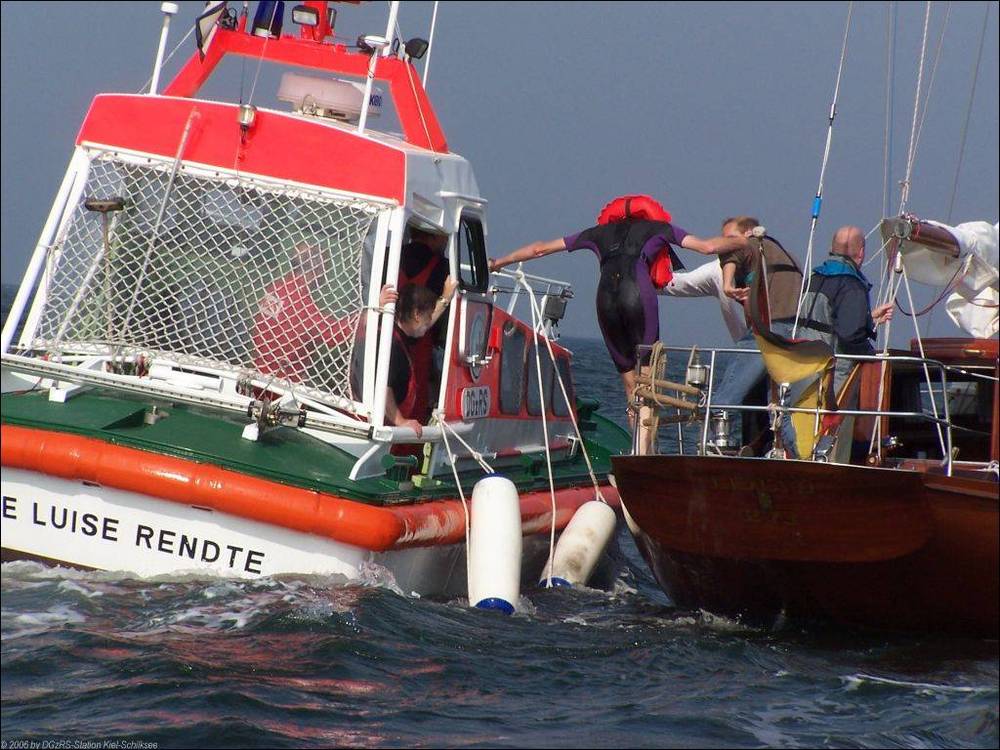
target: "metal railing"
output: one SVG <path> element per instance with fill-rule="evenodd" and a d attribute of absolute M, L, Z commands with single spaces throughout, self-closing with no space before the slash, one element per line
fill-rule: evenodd
<path fill-rule="evenodd" d="M 939 360 L 907 355 L 859 355 L 833 354 L 833 360 L 860 363 L 878 363 L 886 366 L 903 365 L 937 371 L 940 389 L 943 417 L 923 411 L 912 411 L 869 409 L 829 409 L 818 406 L 809 408 L 789 406 L 782 403 L 765 405 L 728 404 L 714 402 L 715 376 L 720 354 L 757 357 L 761 356 L 757 349 L 724 347 L 699 349 L 690 347 L 662 345 L 661 351 L 686 355 L 690 366 L 695 352 L 708 356 L 709 362 L 706 383 L 698 385 L 699 397 L 687 420 L 677 419 L 679 452 L 684 451 L 682 426 L 701 422 L 701 434 L 698 449 L 699 455 L 708 455 L 710 446 L 709 429 L 713 412 L 753 413 L 810 414 L 814 416 L 813 441 L 819 437 L 819 427 L 822 417 L 827 415 L 917 419 L 938 427 L 942 432 L 945 448 L 942 463 L 947 475 L 951 477 L 954 463 L 953 430 L 977 432 L 952 424 L 948 392 L 948 372 L 996 383 L 998 379 L 995 375 L 988 375 L 974 370 L 978 369 L 993 370 L 985 367 L 947 365 Z M 636 419 L 633 435 L 633 451 L 639 450 L 640 419 Z M 655 347 L 643 345 L 638 347 L 640 362 Z M 928 397 L 934 400 L 937 394 L 928 386 Z M 661 377 L 656 373 L 651 373 L 651 382 Z M 686 371 L 684 383 L 672 384 L 688 386 Z M 817 460 L 814 453 L 805 460 Z"/>

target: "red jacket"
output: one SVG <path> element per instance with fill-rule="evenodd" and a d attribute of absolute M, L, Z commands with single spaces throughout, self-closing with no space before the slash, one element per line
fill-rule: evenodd
<path fill-rule="evenodd" d="M 271 285 L 262 299 L 254 323 L 253 342 L 256 350 L 255 367 L 262 373 L 274 374 L 292 381 L 301 381 L 315 346 L 320 343 L 336 345 L 351 341 L 357 320 L 357 314 L 338 319 L 328 315 L 319 309 L 304 278 L 299 273 L 292 273 Z"/>

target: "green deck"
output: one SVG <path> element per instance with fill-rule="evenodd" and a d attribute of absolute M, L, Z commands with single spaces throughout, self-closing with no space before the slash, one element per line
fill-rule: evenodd
<path fill-rule="evenodd" d="M 352 481 L 347 477 L 355 461 L 352 455 L 293 429 L 277 429 L 255 442 L 240 437 L 247 421 L 228 414 L 179 405 L 159 405 L 169 416 L 147 425 L 143 416 L 154 402 L 130 398 L 106 389 L 92 389 L 61 403 L 49 402 L 46 391 L 3 394 L 0 400 L 0 419 L 5 424 L 76 434 L 136 449 L 160 453 L 202 463 L 208 463 L 261 478 L 378 505 L 455 496 L 456 490 L 450 475 L 432 487 L 420 489 L 386 477 Z M 581 429 L 596 472 L 603 478 L 610 470 L 610 456 L 629 451 L 629 436 L 615 424 L 593 413 L 595 402 L 581 404 Z M 517 484 L 520 491 L 545 490 L 549 485 L 543 455 L 522 457 L 516 466 L 498 470 Z M 589 478 L 582 453 L 573 459 L 554 462 L 556 488 L 587 485 Z M 471 487 L 481 476 L 481 471 L 471 472 L 461 478 L 463 486 Z"/>

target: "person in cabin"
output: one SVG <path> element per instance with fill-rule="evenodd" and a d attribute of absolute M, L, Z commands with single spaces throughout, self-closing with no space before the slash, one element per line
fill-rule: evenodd
<path fill-rule="evenodd" d="M 386 393 L 385 422 L 391 425 L 409 427 L 419 436 L 431 413 L 428 384 L 430 361 L 420 359 L 419 345 L 448 307 L 457 289 L 457 283 L 449 276 L 445 276 L 442 295 L 438 295 L 428 287 L 416 284 L 407 284 L 398 292 L 391 286 L 384 287 L 380 304 L 396 303 L 392 343 Z M 361 364 L 359 360 L 352 362 L 351 384 L 356 398 L 361 399 Z M 356 352 L 363 348 L 356 347 Z"/>
<path fill-rule="evenodd" d="M 745 238 L 716 237 L 706 240 L 698 238 L 672 223 L 672 217 L 660 204 L 648 196 L 623 196 L 608 203 L 599 214 L 596 225 L 580 232 L 551 240 L 533 242 L 490 262 L 490 271 L 497 271 L 511 264 L 542 257 L 565 250 L 571 252 L 585 248 L 594 252 L 601 266 L 596 298 L 597 317 L 609 354 L 622 379 L 627 399 L 631 400 L 636 383 L 637 349 L 639 345 L 652 345 L 659 337 L 658 301 L 654 284 L 665 286 L 670 280 L 673 270 L 682 267 L 671 246 L 681 247 L 705 254 L 719 254 L 746 246 Z"/>
<path fill-rule="evenodd" d="M 252 338 L 255 350 L 254 367 L 261 372 L 274 375 L 296 383 L 302 380 L 318 345 L 338 346 L 350 342 L 358 323 L 358 314 L 341 317 L 333 317 L 319 308 L 313 295 L 325 278 L 326 270 L 325 254 L 319 239 L 307 238 L 296 243 L 293 249 L 291 271 L 268 287 L 262 298 L 255 318 Z M 383 287 L 380 303 L 386 304 L 391 287 Z"/>
<path fill-rule="evenodd" d="M 409 241 L 402 246 L 400 255 L 399 278 L 400 290 L 408 284 L 413 284 L 427 287 L 440 297 L 443 293 L 448 272 L 448 261 L 444 254 L 448 239 L 447 235 L 424 230 L 410 225 L 409 230 Z"/>
<path fill-rule="evenodd" d="M 803 274 L 795 259 L 774 238 L 768 237 L 772 241 L 764 244 L 765 252 L 766 285 L 770 309 L 771 331 L 790 337 L 794 324 Z M 712 396 L 713 402 L 722 405 L 740 405 L 752 389 L 767 373 L 762 357 L 737 355 L 733 357 L 720 378 Z M 751 244 L 746 242 L 740 248 L 720 255 L 719 261 L 722 267 L 723 289 L 726 295 L 744 305 L 748 303 L 754 256 Z M 722 223 L 722 236 L 747 238 L 760 223 L 756 217 L 741 215 L 724 219 Z M 757 345 L 746 316 L 746 332 L 735 344 L 737 348 L 755 350 Z"/>
<path fill-rule="evenodd" d="M 448 261 L 445 252 L 449 235 L 424 230 L 410 224 L 408 228 L 409 240 L 401 247 L 398 281 L 398 288 L 402 289 L 411 284 L 428 288 L 438 296 L 443 296 L 449 274 Z M 420 400 L 428 403 L 427 414 L 422 417 L 423 422 L 429 417 L 432 395 L 437 393 L 440 386 L 443 363 L 443 349 L 446 333 L 447 317 L 442 317 L 426 334 L 411 344 L 410 353 L 418 369 L 427 375 L 421 382 L 428 392 L 427 397 Z"/>

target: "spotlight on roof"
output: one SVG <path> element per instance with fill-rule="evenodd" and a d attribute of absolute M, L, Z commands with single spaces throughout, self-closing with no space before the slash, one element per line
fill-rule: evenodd
<path fill-rule="evenodd" d="M 388 46 L 389 42 L 387 38 L 377 35 L 365 35 L 357 37 L 357 47 L 365 54 L 371 54 Z"/>
<path fill-rule="evenodd" d="M 407 41 L 404 45 L 404 49 L 408 57 L 415 60 L 421 59 L 425 54 L 429 46 L 429 42 L 424 39 L 415 37 Z"/>
<path fill-rule="evenodd" d="M 316 8 L 303 5 L 298 5 L 293 8 L 292 13 L 292 19 L 295 24 L 313 27 L 319 25 L 319 14 Z"/>

